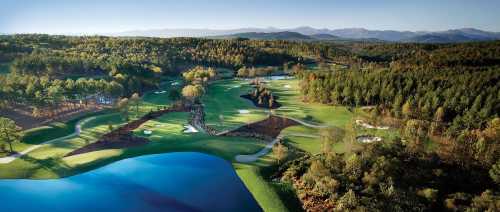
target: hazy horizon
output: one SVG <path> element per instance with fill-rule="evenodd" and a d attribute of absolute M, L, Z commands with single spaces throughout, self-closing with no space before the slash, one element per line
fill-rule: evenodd
<path fill-rule="evenodd" d="M 500 18 L 500 2 L 483 0 L 476 1 L 456 0 L 445 0 L 437 2 L 428 0 L 415 2 L 388 0 L 375 2 L 369 1 L 323 1 L 319 0 L 307 1 L 270 1 L 258 0 L 249 2 L 243 1 L 226 2 L 219 0 L 212 1 L 190 0 L 180 2 L 176 1 L 168 1 L 150 0 L 144 1 L 118 0 L 102 1 L 93 0 L 87 1 L 77 0 L 68 2 L 60 0 L 46 1 L 27 0 L 23 1 L 4 0 L 0 9 L 0 32 L 9 34 L 18 33 L 77 34 L 93 34 L 114 33 L 139 30 L 170 29 L 204 29 L 223 30 L 245 28 L 294 28 L 302 26 L 309 26 L 315 28 L 339 29 L 346 28 L 363 28 L 371 30 L 424 31 L 439 31 L 462 28 L 475 28 L 487 31 L 500 31 L 500 26 L 497 22 Z"/>

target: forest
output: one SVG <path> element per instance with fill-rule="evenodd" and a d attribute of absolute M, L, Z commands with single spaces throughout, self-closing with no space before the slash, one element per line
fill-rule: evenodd
<path fill-rule="evenodd" d="M 65 109 L 84 108 L 93 99 L 109 103 L 109 108 L 119 109 L 128 122 L 129 102 L 135 102 L 137 115 L 139 108 L 139 100 L 143 94 L 160 88 L 161 82 L 183 81 L 184 88 L 176 87 L 165 91 L 172 102 L 182 99 L 201 105 L 206 93 L 222 98 L 231 99 L 224 93 L 214 94 L 210 84 L 223 78 L 218 72 L 219 67 L 231 70 L 234 76 L 255 79 L 243 93 L 237 93 L 243 84 L 215 91 L 237 94 L 252 101 L 256 107 L 275 109 L 290 103 L 290 95 L 279 98 L 273 83 L 261 83 L 254 77 L 276 75 L 293 75 L 297 80 L 301 103 L 329 107 L 336 110 L 340 107 L 352 116 L 361 110 L 368 115 L 371 123 L 397 129 L 397 136 L 388 142 L 363 145 L 363 149 L 337 153 L 326 147 L 317 155 L 301 151 L 285 141 L 277 145 L 297 157 L 280 157 L 279 163 L 273 167 L 272 181 L 288 184 L 305 211 L 347 211 L 351 210 L 408 211 L 456 210 L 461 211 L 497 211 L 500 207 L 500 116 L 500 41 L 451 44 L 424 44 L 357 41 L 329 42 L 309 42 L 270 40 L 182 38 L 111 37 L 97 36 L 55 36 L 38 34 L 0 35 L 0 63 L 9 64 L 10 73 L 0 74 L 0 108 L 4 111 L 27 107 L 34 117 L 51 117 Z M 354 140 L 343 136 L 319 136 L 323 147 Z M 1 119 L 0 128 L 16 130 L 12 121 Z M 222 123 L 226 117 L 244 115 L 227 113 L 214 115 Z M 290 80 L 288 84 L 280 86 L 281 91 L 292 88 Z M 227 100 L 225 107 L 238 102 Z"/>

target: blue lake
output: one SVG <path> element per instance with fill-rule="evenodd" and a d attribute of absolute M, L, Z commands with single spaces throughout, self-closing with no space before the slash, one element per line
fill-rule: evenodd
<path fill-rule="evenodd" d="M 101 211 L 105 210 L 112 211 L 263 211 L 236 174 L 230 163 L 222 159 L 205 154 L 188 152 L 190 153 L 170 153 L 144 156 L 122 160 L 89 172 L 67 178 L 44 180 L 34 180 L 18 179 L 0 180 L 0 211 Z"/>

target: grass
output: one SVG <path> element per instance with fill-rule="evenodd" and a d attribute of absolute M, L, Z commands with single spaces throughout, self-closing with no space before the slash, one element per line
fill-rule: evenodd
<path fill-rule="evenodd" d="M 114 113 L 97 116 L 94 120 L 88 122 L 82 126 L 82 131 L 80 136 L 75 136 L 67 139 L 59 140 L 43 146 L 18 159 L 8 164 L 0 164 L 0 178 L 25 178 L 38 179 L 57 178 L 66 176 L 77 173 L 81 170 L 76 169 L 68 164 L 63 156 L 73 150 L 95 141 L 102 135 L 108 131 L 107 124 L 110 123 L 116 127 L 120 124 L 124 123 L 119 115 Z"/>
<path fill-rule="evenodd" d="M 202 152 L 223 158 L 231 162 L 236 172 L 262 208 L 266 211 L 289 211 L 296 206 L 297 201 L 293 199 L 293 189 L 288 185 L 269 181 L 269 172 L 276 169 L 276 161 L 273 154 L 269 154 L 250 164 L 243 164 L 235 161 L 234 157 L 239 154 L 252 154 L 264 147 L 264 143 L 255 139 L 227 137 L 215 137 L 201 133 L 183 134 L 183 125 L 187 124 L 190 114 L 182 112 L 166 114 L 154 120 L 150 120 L 134 131 L 136 136 L 145 136 L 143 130 L 151 130 L 152 134 L 146 137 L 152 142 L 146 145 L 132 148 L 97 151 L 68 157 L 62 156 L 73 150 L 95 141 L 103 134 L 108 132 L 108 123 L 116 127 L 124 123 L 119 114 L 107 112 L 86 123 L 82 128 L 82 134 L 69 139 L 58 141 L 40 148 L 14 161 L 10 164 L 0 164 L 0 178 L 29 178 L 40 179 L 64 177 L 88 171 L 122 159 L 148 154 L 175 152 Z M 236 80 L 222 80 L 210 84 L 202 101 L 205 105 L 206 123 L 219 130 L 230 129 L 252 122 L 264 119 L 268 113 L 263 109 L 255 107 L 251 102 L 239 97 L 252 89 L 246 81 Z M 298 80 L 272 80 L 268 85 L 279 97 L 278 101 L 284 106 L 275 111 L 279 114 L 289 116 L 324 125 L 334 126 L 343 129 L 359 115 L 363 115 L 361 110 L 350 111 L 343 107 L 306 103 L 302 103 L 298 89 Z M 319 138 L 312 138 L 292 135 L 299 134 L 319 135 L 318 129 L 301 126 L 294 126 L 285 129 L 283 133 L 286 137 L 287 144 L 312 154 L 318 154 L 321 150 L 321 142 Z M 132 118 L 139 117 L 151 111 L 171 104 L 168 95 L 168 90 L 172 89 L 171 83 L 163 83 L 161 90 L 167 91 L 159 95 L 152 92 L 145 93 L 139 106 L 139 111 L 136 115 L 135 106 L 130 107 L 130 114 Z M 75 127 L 73 122 L 68 122 L 63 125 L 55 125 L 50 128 L 42 128 L 31 133 L 31 141 L 40 136 L 51 137 Z M 392 131 L 356 129 L 356 134 L 368 133 L 385 138 L 391 138 L 398 134 Z M 339 153 L 348 151 L 347 147 L 342 141 L 334 144 L 333 149 Z M 249 110 L 250 114 L 240 114 L 238 110 Z M 225 117 L 222 124 L 219 118 L 221 114 Z M 355 146 L 362 147 L 362 143 Z"/>
<path fill-rule="evenodd" d="M 218 130 L 222 130 L 235 128 L 245 124 L 261 120 L 267 116 L 264 110 L 256 107 L 249 101 L 240 97 L 240 95 L 244 94 L 253 88 L 244 81 L 236 80 L 221 80 L 209 85 L 205 96 L 202 97 L 202 102 L 204 103 L 206 115 L 205 120 L 208 125 Z M 248 110 L 251 112 L 247 114 L 240 114 L 238 110 Z M 221 126 L 220 115 L 223 115 L 223 122 Z"/>
<path fill-rule="evenodd" d="M 257 161 L 253 163 L 248 164 L 236 163 L 232 163 L 238 175 L 252 194 L 259 204 L 265 211 L 272 212 L 276 212 L 289 211 L 286 203 L 279 194 L 278 191 L 272 183 L 267 180 L 263 174 L 263 169 L 266 169 L 274 165 L 276 161 L 272 154 L 268 154 Z"/>
<path fill-rule="evenodd" d="M 43 126 L 35 128 L 29 129 L 23 132 L 24 134 L 21 140 L 22 143 L 29 144 L 37 144 L 53 139 L 65 136 L 73 133 L 75 129 L 77 122 L 86 118 L 100 114 L 108 113 L 110 111 L 102 111 L 100 112 L 92 113 L 88 113 L 72 119 L 66 122 L 55 122 L 48 125 Z"/>
<path fill-rule="evenodd" d="M 342 106 L 334 106 L 315 103 L 306 103 L 302 101 L 298 85 L 299 80 L 293 79 L 288 79 L 284 80 L 278 80 L 270 81 L 268 85 L 272 90 L 274 94 L 279 97 L 278 101 L 283 105 L 275 111 L 280 114 L 296 118 L 315 123 L 339 127 L 343 127 L 350 122 L 354 114 Z"/>
<path fill-rule="evenodd" d="M 109 109 L 105 111 L 103 111 L 92 113 L 87 113 L 80 116 L 74 118 L 66 122 L 55 122 L 48 125 L 30 129 L 23 131 L 23 135 L 21 138 L 21 142 L 16 142 L 12 144 L 14 152 L 20 152 L 30 147 L 30 146 L 39 144 L 50 140 L 69 135 L 74 133 L 75 127 L 78 121 L 79 121 L 92 116 L 109 113 Z M 5 153 L 0 153 L 0 158 L 8 155 Z"/>
<path fill-rule="evenodd" d="M 224 137 L 215 137 L 200 133 L 196 134 L 186 134 L 182 133 L 183 125 L 187 123 L 188 113 L 169 113 L 155 120 L 151 120 L 145 123 L 135 131 L 136 135 L 142 135 L 143 129 L 151 129 L 159 124 L 162 125 L 153 130 L 153 135 L 148 138 L 153 142 L 143 146 L 117 150 L 107 150 L 94 152 L 67 157 L 62 156 L 75 149 L 83 146 L 98 139 L 101 135 L 107 132 L 107 123 L 111 123 L 116 127 L 124 122 L 118 114 L 110 114 L 102 115 L 95 119 L 85 124 L 81 135 L 70 139 L 55 142 L 42 147 L 21 158 L 14 161 L 10 164 L 0 164 L 0 178 L 28 178 L 41 179 L 62 177 L 76 174 L 96 168 L 110 163 L 117 160 L 141 155 L 170 152 L 200 152 L 215 155 L 230 161 L 238 154 L 248 154 L 256 152 L 264 146 L 264 143 L 253 139 Z"/>

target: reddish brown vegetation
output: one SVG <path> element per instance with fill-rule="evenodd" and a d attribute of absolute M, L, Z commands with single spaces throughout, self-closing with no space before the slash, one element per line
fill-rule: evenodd
<path fill-rule="evenodd" d="M 253 137 L 262 139 L 267 140 L 271 140 L 277 137 L 283 129 L 290 126 L 299 125 L 296 121 L 282 117 L 274 116 L 270 115 L 267 119 L 257 122 L 243 126 L 237 129 L 224 134 L 224 136 L 234 136 Z"/>
<path fill-rule="evenodd" d="M 172 112 L 190 112 L 190 107 L 185 105 L 177 104 L 169 108 L 157 111 L 151 112 L 139 119 L 128 123 L 102 136 L 102 138 L 96 142 L 85 146 L 75 150 L 67 154 L 66 156 L 70 156 L 89 152 L 107 149 L 115 149 L 143 145 L 148 143 L 148 140 L 145 138 L 137 137 L 133 135 L 132 131 L 140 126 L 144 123 L 148 121 L 159 117 L 167 113 Z"/>

